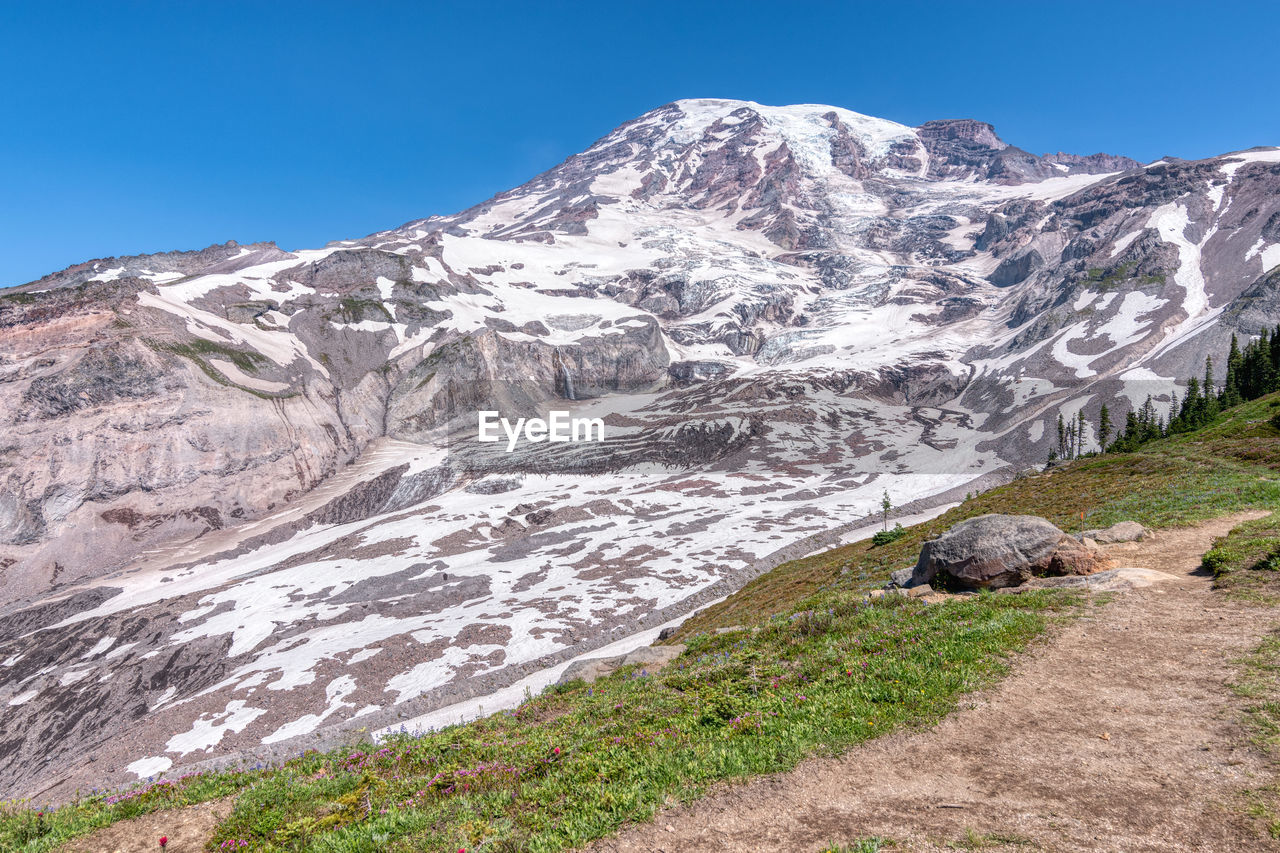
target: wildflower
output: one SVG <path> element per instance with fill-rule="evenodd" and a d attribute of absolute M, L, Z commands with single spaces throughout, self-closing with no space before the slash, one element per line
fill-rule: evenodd
<path fill-rule="evenodd" d="M 167 846 L 168 840 L 167 836 L 161 836 L 159 839 L 159 845 L 162 849 Z"/>
<path fill-rule="evenodd" d="M 561 752 L 559 747 L 555 747 L 552 752 L 557 755 Z"/>

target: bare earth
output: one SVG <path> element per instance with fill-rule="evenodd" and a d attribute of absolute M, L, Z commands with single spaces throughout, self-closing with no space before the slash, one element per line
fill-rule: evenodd
<path fill-rule="evenodd" d="M 1177 579 L 1124 594 L 1064 628 L 1050 641 L 1018 660 L 1012 675 L 929 730 L 900 733 L 872 741 L 838 759 L 810 760 L 794 771 L 724 788 L 693 804 L 663 811 L 651 824 L 635 826 L 590 848 L 601 853 L 644 851 L 811 851 L 876 835 L 897 842 L 896 850 L 934 850 L 980 842 L 984 849 L 1076 851 L 1238 851 L 1280 849 L 1240 814 L 1240 790 L 1265 784 L 1273 777 L 1265 760 L 1244 741 L 1239 702 L 1228 689 L 1233 660 L 1251 651 L 1278 621 L 1272 609 L 1231 602 L 1210 593 L 1210 579 L 1194 572 L 1213 538 L 1258 513 L 1227 517 L 1193 528 L 1161 532 L 1145 542 L 1109 547 L 1118 563 L 1170 572 Z"/>
<path fill-rule="evenodd" d="M 1210 593 L 1210 579 L 1195 572 L 1212 539 L 1255 513 L 1226 517 L 1192 528 L 1161 532 L 1145 542 L 1109 547 L 1119 564 L 1155 569 L 1175 575 L 1171 581 L 1123 594 L 1059 631 L 1050 641 L 1019 658 L 1010 676 L 929 730 L 897 733 L 865 744 L 839 759 L 808 760 L 795 771 L 723 788 L 694 804 L 661 812 L 654 823 L 634 826 L 589 848 L 597 853 L 725 851 L 810 851 L 875 835 L 896 842 L 895 850 L 924 851 L 979 845 L 984 849 L 1072 851 L 1246 851 L 1280 849 L 1240 812 L 1242 790 L 1268 783 L 1274 777 L 1264 758 L 1246 744 L 1238 701 L 1228 689 L 1232 661 L 1251 651 L 1278 620 L 1271 609 L 1228 601 Z M 231 805 L 230 800 L 147 816 L 100 830 L 63 851 L 142 851 L 155 849 L 159 834 L 173 838 L 167 850 L 198 850 Z"/>
<path fill-rule="evenodd" d="M 229 797 L 180 809 L 153 813 L 115 824 L 68 843 L 60 849 L 60 853 L 131 853 L 135 851 L 160 852 L 159 838 L 164 837 L 168 839 L 162 853 L 195 853 L 203 851 L 218 822 L 226 818 L 233 808 L 234 800 Z"/>

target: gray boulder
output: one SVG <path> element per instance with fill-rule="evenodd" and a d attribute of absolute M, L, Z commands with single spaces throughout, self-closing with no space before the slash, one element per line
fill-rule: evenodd
<path fill-rule="evenodd" d="M 659 646 L 645 646 L 623 655 L 604 658 L 593 658 L 574 661 L 565 670 L 557 681 L 558 686 L 578 679 L 590 684 L 622 667 L 630 665 L 641 665 L 652 672 L 660 669 L 679 656 L 687 647 L 682 644 Z"/>
<path fill-rule="evenodd" d="M 976 517 L 957 524 L 940 537 L 925 543 L 912 576 L 912 585 L 933 584 L 936 578 L 964 588 L 999 588 L 1019 585 L 1035 576 L 1086 575 L 1112 567 L 1106 555 L 1084 545 L 1041 517 L 992 514 Z"/>
<path fill-rule="evenodd" d="M 891 573 L 886 588 L 903 588 L 911 586 L 914 572 L 914 568 L 908 567 Z"/>
<path fill-rule="evenodd" d="M 1104 529 L 1085 530 L 1081 537 L 1089 539 L 1101 544 L 1106 544 L 1141 541 L 1151 532 L 1141 524 L 1131 521 L 1124 521 Z"/>

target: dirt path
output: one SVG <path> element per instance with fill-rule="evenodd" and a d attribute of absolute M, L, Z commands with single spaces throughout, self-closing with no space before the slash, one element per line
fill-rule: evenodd
<path fill-rule="evenodd" d="M 60 853 L 150 853 L 160 851 L 159 838 L 167 837 L 164 853 L 194 853 L 205 850 L 205 845 L 218 823 L 229 815 L 234 805 L 234 797 L 221 799 L 175 810 L 155 812 L 109 826 L 67 843 L 59 849 Z"/>
<path fill-rule="evenodd" d="M 1067 626 L 1048 643 L 1023 657 L 1008 678 L 927 731 L 898 733 L 869 743 L 839 759 L 807 761 L 794 771 L 725 788 L 689 806 L 673 808 L 591 848 L 599 853 L 646 851 L 810 851 L 875 835 L 898 842 L 894 850 L 937 850 L 953 846 L 1016 850 L 1227 851 L 1280 849 L 1239 814 L 1239 790 L 1264 783 L 1270 775 L 1263 759 L 1245 744 L 1237 701 L 1226 686 L 1233 660 L 1252 650 L 1280 616 L 1269 608 L 1237 604 L 1210 593 L 1210 579 L 1193 573 L 1213 538 L 1259 513 L 1222 518 L 1195 528 L 1163 532 L 1145 542 L 1111 547 L 1117 562 L 1175 574 L 1175 579 L 1125 594 Z"/>

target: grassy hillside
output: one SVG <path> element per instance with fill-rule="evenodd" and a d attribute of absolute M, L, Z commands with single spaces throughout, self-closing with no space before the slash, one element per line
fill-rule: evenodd
<path fill-rule="evenodd" d="M 665 804 L 698 796 L 716 781 L 790 768 L 808 755 L 833 754 L 897 727 L 927 724 L 949 711 L 963 694 L 1000 676 L 1009 657 L 1041 635 L 1055 619 L 1068 618 L 1092 605 L 1080 597 L 1045 592 L 1015 596 L 984 594 L 931 605 L 898 598 L 865 601 L 864 590 L 882 584 L 889 571 L 912 564 L 921 542 L 967 517 L 989 512 L 1032 513 L 1075 530 L 1083 510 L 1090 528 L 1129 518 L 1156 527 L 1184 524 L 1246 508 L 1280 508 L 1280 430 L 1270 424 L 1280 400 L 1264 398 L 1231 411 L 1209 428 L 1146 445 L 1137 452 L 1086 459 L 992 490 L 878 548 L 865 541 L 781 566 L 685 624 L 678 635 L 690 648 L 661 673 L 627 670 L 588 687 L 580 682 L 530 698 L 515 711 L 418 737 L 406 734 L 381 745 L 300 756 L 283 767 L 251 772 L 212 774 L 156 783 L 110 797 L 95 795 L 46 815 L 13 803 L 0 814 L 0 850 L 47 851 L 66 838 L 139 814 L 236 794 L 236 808 L 217 830 L 209 849 L 351 851 L 412 850 L 558 851 L 609 833 L 627 821 L 644 820 Z M 1216 545 L 1210 561 L 1227 590 L 1261 600 L 1271 599 L 1280 559 L 1280 532 L 1267 519 L 1242 526 Z"/>

